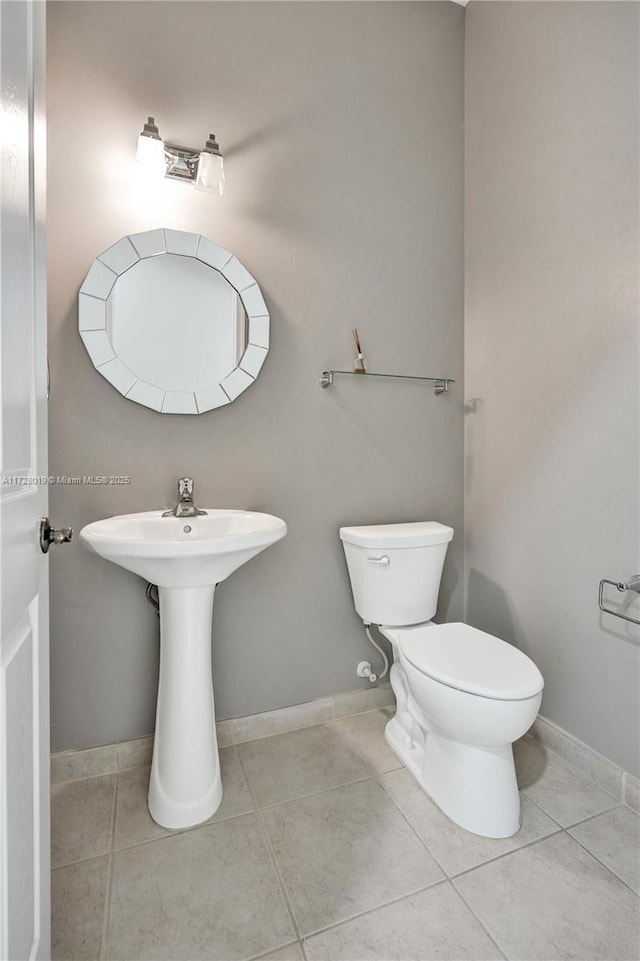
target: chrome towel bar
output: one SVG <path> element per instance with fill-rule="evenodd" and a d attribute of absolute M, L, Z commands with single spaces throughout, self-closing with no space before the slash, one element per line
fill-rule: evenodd
<path fill-rule="evenodd" d="M 619 592 L 632 591 L 640 595 L 640 574 L 635 574 L 630 578 L 628 582 L 616 582 L 606 579 L 600 580 L 599 589 L 598 602 L 600 610 L 604 612 L 620 618 L 635 624 L 640 624 L 640 620 L 605 607 L 603 601 L 604 584 L 608 584 L 616 587 Z"/>

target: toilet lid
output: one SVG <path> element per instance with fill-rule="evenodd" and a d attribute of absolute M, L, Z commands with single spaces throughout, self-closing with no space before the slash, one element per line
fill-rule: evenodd
<path fill-rule="evenodd" d="M 358 546 L 370 549 L 381 550 L 398 548 L 404 550 L 412 548 L 428 547 L 449 542 L 453 537 L 454 532 L 452 528 L 437 522 L 424 521 L 418 522 L 363 526 L 341 527 L 339 533 L 342 541 Z"/>
<path fill-rule="evenodd" d="M 534 696 L 542 691 L 544 683 L 541 673 L 529 657 L 513 646 L 494 636 L 462 623 L 452 623 L 441 625 L 420 625 L 408 628 L 388 629 L 384 632 L 393 636 L 407 660 L 420 672 L 451 687 L 477 695 L 500 700 L 518 700 Z"/>

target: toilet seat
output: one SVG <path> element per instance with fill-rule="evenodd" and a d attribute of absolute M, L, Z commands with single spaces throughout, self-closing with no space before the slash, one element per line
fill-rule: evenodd
<path fill-rule="evenodd" d="M 463 623 L 452 623 L 440 625 L 430 623 L 411 627 L 385 628 L 384 633 L 397 644 L 407 661 L 418 671 L 436 681 L 464 692 L 496 700 L 522 700 L 540 694 L 544 684 L 542 676 L 535 664 L 520 650 L 500 639 Z"/>

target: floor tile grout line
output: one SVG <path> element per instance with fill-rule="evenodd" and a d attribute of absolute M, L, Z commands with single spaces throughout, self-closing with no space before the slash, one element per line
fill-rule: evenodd
<path fill-rule="evenodd" d="M 451 881 L 470 872 L 508 856 L 563 831 L 562 827 L 554 821 L 555 828 L 548 833 L 524 843 L 513 849 L 491 857 L 459 872 L 450 873 L 431 849 L 427 843 L 418 833 L 416 829 L 389 790 L 380 776 L 378 780 L 385 791 L 416 835 L 427 852 L 433 859 L 443 872 L 447 880 Z"/>
<path fill-rule="evenodd" d="M 251 794 L 251 800 L 253 807 L 248 811 L 244 811 L 223 817 L 215 818 L 212 814 L 211 818 L 197 824 L 182 828 L 172 829 L 163 829 L 167 832 L 153 838 L 147 838 L 143 840 L 117 847 L 115 843 L 115 830 L 114 833 L 114 853 L 125 851 L 176 836 L 194 832 L 205 827 L 209 827 L 221 823 L 248 815 L 256 812 L 255 802 Z M 128 768 L 118 773 L 125 774 L 132 770 L 143 767 L 148 768 L 149 764 L 144 763 L 132 768 Z M 234 751 L 238 760 L 240 760 L 234 744 L 223 749 Z"/>
<path fill-rule="evenodd" d="M 299 946 L 302 950 L 302 946 L 300 940 L 294 939 L 285 944 L 257 955 L 253 955 L 246 961 L 266 961 L 273 953 L 282 951 L 295 945 Z M 304 960 L 306 961 L 306 955 Z"/>
<path fill-rule="evenodd" d="M 110 909 L 113 869 L 113 859 L 114 855 L 112 851 L 108 858 L 104 906 L 101 944 L 99 956 L 100 961 L 106 957 L 109 925 L 110 917 Z"/>
<path fill-rule="evenodd" d="M 357 748 L 350 738 L 349 735 L 339 729 L 338 724 L 338 719 L 334 718 L 325 725 L 334 733 L 339 735 L 349 749 L 352 750 L 371 772 L 374 777 L 377 777 L 377 773 L 369 761 Z"/>
<path fill-rule="evenodd" d="M 109 853 L 108 876 L 108 886 L 105 917 L 103 927 L 103 941 L 100 957 L 103 958 L 107 945 L 107 936 L 110 911 L 111 878 L 113 857 L 120 852 L 166 840 L 174 836 L 192 833 L 199 829 L 212 827 L 218 824 L 244 817 L 256 816 L 265 841 L 269 858 L 275 868 L 278 884 L 281 889 L 293 925 L 294 939 L 281 946 L 277 946 L 252 957 L 252 961 L 258 961 L 271 953 L 294 943 L 299 945 L 304 954 L 300 935 L 288 902 L 288 898 L 273 854 L 266 833 L 249 781 L 235 745 L 231 745 L 238 758 L 254 807 L 252 810 L 216 821 L 208 821 L 190 828 L 174 831 L 161 837 L 147 840 L 124 848 L 115 849 L 115 830 L 117 803 L 116 792 L 114 792 L 114 805 L 112 818 L 112 849 Z"/>
<path fill-rule="evenodd" d="M 249 790 L 254 807 L 250 810 L 237 813 L 213 820 L 209 819 L 198 824 L 183 828 L 171 830 L 162 836 L 151 838 L 117 847 L 115 845 L 115 827 L 118 815 L 114 813 L 110 850 L 56 865 L 52 870 L 57 870 L 108 855 L 112 849 L 114 854 L 180 835 L 194 832 L 203 828 L 253 814 L 275 810 L 285 805 L 327 793 L 345 787 L 371 780 L 377 780 L 378 776 L 372 773 L 359 778 L 303 795 L 292 797 L 282 801 L 260 807 L 250 786 Z M 240 761 L 245 779 L 249 785 L 247 774 L 238 753 L 238 757 Z"/>
<path fill-rule="evenodd" d="M 175 829 L 166 829 L 168 832 L 157 837 L 151 838 L 114 848 L 114 853 L 119 853 L 132 850 L 134 848 L 141 847 L 174 837 L 197 832 L 202 829 L 212 827 L 218 824 L 221 824 L 257 813 L 257 809 L 253 809 L 235 814 L 215 819 L 211 818 L 197 824 L 188 827 Z"/>
<path fill-rule="evenodd" d="M 390 901 L 386 901 L 372 908 L 368 909 L 364 912 L 360 912 L 332 924 L 328 927 L 334 927 L 358 917 L 362 914 L 366 914 L 404 899 L 412 896 L 435 885 L 449 881 L 449 879 L 441 865 L 428 849 L 404 814 L 398 807 L 394 799 L 390 797 L 388 793 L 380 783 L 380 777 L 374 774 L 373 776 L 352 781 L 341 784 L 298 798 L 294 798 L 263 808 L 257 807 L 257 813 L 266 835 L 270 851 L 272 851 L 271 843 L 263 823 L 262 814 L 281 807 L 287 804 L 296 802 L 307 798 L 329 793 L 352 785 L 369 781 L 377 782 L 385 795 L 390 799 L 401 815 L 420 844 L 442 872 L 444 876 L 426 884 L 419 886 L 416 890 L 412 891 Z M 303 935 L 300 930 L 294 915 L 293 910 L 291 910 L 292 918 L 294 922 L 296 931 L 301 942 L 327 928 L 322 928 Z M 242 763 L 242 758 L 241 763 L 252 797 L 254 797 L 249 778 Z M 279 878 L 281 876 L 278 862 L 274 852 L 272 852 Z M 286 887 L 283 880 L 282 882 L 287 900 L 288 905 L 289 901 L 286 891 Z"/>
<path fill-rule="evenodd" d="M 557 829 L 544 836 L 535 839 L 522 845 L 521 846 L 475 866 L 458 873 L 450 876 L 449 880 L 454 881 L 484 867 L 538 844 L 544 842 L 553 837 L 564 834 L 571 840 L 577 843 L 584 851 L 590 855 L 600 864 L 617 880 L 630 890 L 636 897 L 640 897 L 623 879 L 618 877 L 613 870 L 601 861 L 598 857 L 576 838 L 569 833 L 570 828 L 565 828 L 559 825 Z M 585 822 L 577 822 L 581 824 Z"/>
<path fill-rule="evenodd" d="M 575 822 L 573 822 L 563 827 L 563 830 L 568 831 L 587 823 L 612 812 L 625 807 L 622 801 L 613 807 L 606 809 L 595 814 L 590 815 Z M 640 814 L 636 816 L 640 818 Z"/>
<path fill-rule="evenodd" d="M 547 809 L 539 798 L 533 798 L 528 792 L 527 788 L 521 788 L 520 791 L 528 800 L 537 805 L 541 810 L 564 830 L 566 826 L 561 824 Z M 600 814 L 603 814 L 620 806 L 623 802 L 616 800 L 611 794 L 610 797 L 614 803 L 604 808 L 585 818 L 587 820 Z M 582 822 L 579 821 L 573 822 L 567 826 L 573 826 L 576 824 Z"/>
<path fill-rule="evenodd" d="M 519 793 L 521 796 L 521 802 L 523 797 L 538 811 L 551 821 L 559 828 L 562 829 L 562 825 L 551 815 L 546 811 L 544 809 L 538 801 L 531 798 L 522 788 L 518 788 Z"/>
<path fill-rule="evenodd" d="M 598 857 L 576 838 L 569 834 L 568 829 L 562 827 L 546 836 L 535 840 L 489 861 L 483 863 L 451 877 L 450 880 L 454 885 L 455 889 L 465 901 L 467 903 L 459 889 L 454 882 L 472 872 L 481 869 L 487 864 L 491 864 L 545 841 L 553 837 L 564 835 L 579 846 L 599 864 L 603 867 L 612 878 L 620 883 L 626 888 L 638 899 L 640 895 L 632 888 L 609 867 L 601 861 Z M 475 917 L 476 915 L 472 908 L 468 905 Z M 485 928 L 490 937 L 494 940 L 489 931 Z M 482 923 L 478 917 L 479 924 Z"/>
<path fill-rule="evenodd" d="M 605 863 L 581 841 L 571 835 L 567 829 L 562 830 L 570 839 L 576 843 L 605 869 L 616 880 L 625 886 L 636 898 L 640 898 L 640 894 L 634 889 L 610 867 Z"/>
<path fill-rule="evenodd" d="M 328 793 L 335 790 L 355 784 L 362 783 L 366 781 L 375 780 L 375 775 L 367 774 L 366 776 L 343 782 L 312 792 L 302 795 L 290 797 L 285 800 L 261 806 L 256 803 L 256 810 L 261 811 L 271 811 L 279 808 L 291 803 L 304 800 L 324 794 Z"/>
<path fill-rule="evenodd" d="M 257 807 L 257 803 L 254 792 L 240 753 L 236 748 L 238 758 L 250 795 L 255 806 L 255 812 L 263 837 L 272 866 L 275 872 L 277 881 L 287 909 L 297 941 L 301 944 L 301 936 L 299 927 L 286 887 L 284 880 L 282 877 L 279 865 L 263 820 L 261 810 Z"/>
<path fill-rule="evenodd" d="M 617 796 L 599 780 L 586 772 L 578 766 L 565 758 L 552 747 L 543 741 L 528 732 L 523 738 L 549 752 L 555 759 L 560 761 L 562 765 L 566 765 L 572 773 L 578 774 L 578 775 L 603 792 L 607 794 L 619 803 L 623 803 L 622 798 Z"/>
<path fill-rule="evenodd" d="M 304 800 L 355 784 L 377 779 L 371 775 L 352 781 L 346 782 L 308 794 L 295 797 L 259 808 L 245 770 L 238 753 L 240 762 L 254 807 L 250 810 L 213 820 L 209 819 L 201 823 L 184 828 L 174 829 L 163 835 L 119 847 L 114 847 L 114 853 L 118 853 L 161 841 L 173 837 L 195 832 L 201 829 L 249 815 L 272 811 L 291 803 Z M 90 858 L 84 858 L 72 863 L 78 863 L 101 856 L 109 852 L 102 855 L 94 855 Z M 58 867 L 64 867 L 69 866 L 65 864 Z"/>
<path fill-rule="evenodd" d="M 275 873 L 279 889 L 284 900 L 297 942 L 301 943 L 302 937 L 299 924 L 295 913 L 291 899 L 281 872 L 279 864 L 260 811 L 256 809 L 256 816 L 263 838 L 272 867 Z"/>
<path fill-rule="evenodd" d="M 99 956 L 101 960 L 106 956 L 109 923 L 110 919 L 111 899 L 115 837 L 115 833 L 119 780 L 117 775 L 114 784 L 113 800 L 112 804 L 110 848 L 107 869 L 107 875 L 105 889 L 105 894 L 102 937 L 101 947 Z"/>
<path fill-rule="evenodd" d="M 409 899 L 441 885 L 450 884 L 450 878 L 443 877 L 398 896 L 366 909 L 311 931 L 301 936 L 303 940 L 309 940 L 318 935 L 342 926 L 343 925 L 375 913 Z"/>
<path fill-rule="evenodd" d="M 506 952 L 501 947 L 496 938 L 489 930 L 472 907 L 459 889 L 451 882 L 454 890 L 459 897 L 490 940 L 494 945 L 504 960 L 509 961 L 509 958 Z"/>
<path fill-rule="evenodd" d="M 433 853 L 420 835 L 398 803 L 386 786 L 382 778 L 387 775 L 381 775 L 376 778 L 385 794 L 391 801 L 404 820 L 427 853 L 434 861 L 444 875 L 445 879 L 450 880 L 449 876 L 443 865 L 440 861 Z"/>
<path fill-rule="evenodd" d="M 562 827 L 549 816 L 555 825 L 554 829 L 546 834 L 541 835 L 510 850 L 491 857 L 461 871 L 452 873 L 448 872 L 445 867 L 418 833 L 416 829 L 388 789 L 380 775 L 378 779 L 381 785 L 417 836 L 429 855 L 434 859 L 445 875 L 447 880 L 452 880 L 462 876 L 486 865 L 502 859 L 523 849 L 565 831 Z M 528 798 L 531 803 L 538 807 L 535 803 Z"/>
<path fill-rule="evenodd" d="M 341 720 L 348 720 L 351 718 L 336 718 L 326 726 L 333 725 L 332 729 L 337 730 L 341 737 L 347 742 L 347 746 L 351 748 L 367 766 L 371 770 L 374 777 L 378 777 L 396 770 L 401 770 L 404 766 L 395 754 L 394 756 L 398 762 L 398 767 L 390 769 L 389 771 L 379 771 L 375 769 L 373 765 L 363 752 L 359 750 L 354 739 L 353 741 L 349 734 L 340 730 L 338 723 Z M 379 708 L 378 711 L 384 710 L 383 708 Z M 362 712 L 365 713 L 375 713 L 373 712 Z"/>
<path fill-rule="evenodd" d="M 119 811 L 119 806 L 118 801 L 120 785 L 120 774 L 118 773 L 115 784 L 115 800 L 112 827 L 112 834 L 111 853 L 113 854 L 116 850 L 116 835 L 119 819 L 118 815 Z"/>
<path fill-rule="evenodd" d="M 51 873 L 81 864 L 87 863 L 91 861 L 98 860 L 102 858 L 109 857 L 111 853 L 111 849 L 109 849 L 97 854 L 93 854 L 87 857 L 80 858 L 61 864 L 57 864 L 51 867 Z"/>
<path fill-rule="evenodd" d="M 517 847 L 480 863 L 474 866 L 455 873 L 449 876 L 451 881 L 455 881 L 473 872 L 495 863 L 518 853 L 526 849 L 546 841 L 551 838 L 565 833 L 563 827 L 557 826 L 553 831 L 524 843 Z"/>

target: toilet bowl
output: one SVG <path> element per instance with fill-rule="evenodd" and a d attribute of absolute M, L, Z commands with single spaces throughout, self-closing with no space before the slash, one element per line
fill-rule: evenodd
<path fill-rule="evenodd" d="M 511 744 L 528 730 L 538 713 L 544 681 L 537 667 L 524 653 L 500 639 L 462 623 L 434 624 L 430 619 L 434 615 L 447 546 L 454 530 L 432 521 L 404 524 L 340 528 L 340 535 L 345 551 L 355 606 L 365 624 L 376 624 L 392 644 L 394 659 L 390 677 L 397 703 L 396 716 L 386 725 L 385 738 L 424 790 L 451 820 L 473 833 L 492 838 L 509 837 L 520 827 L 520 803 Z"/>

